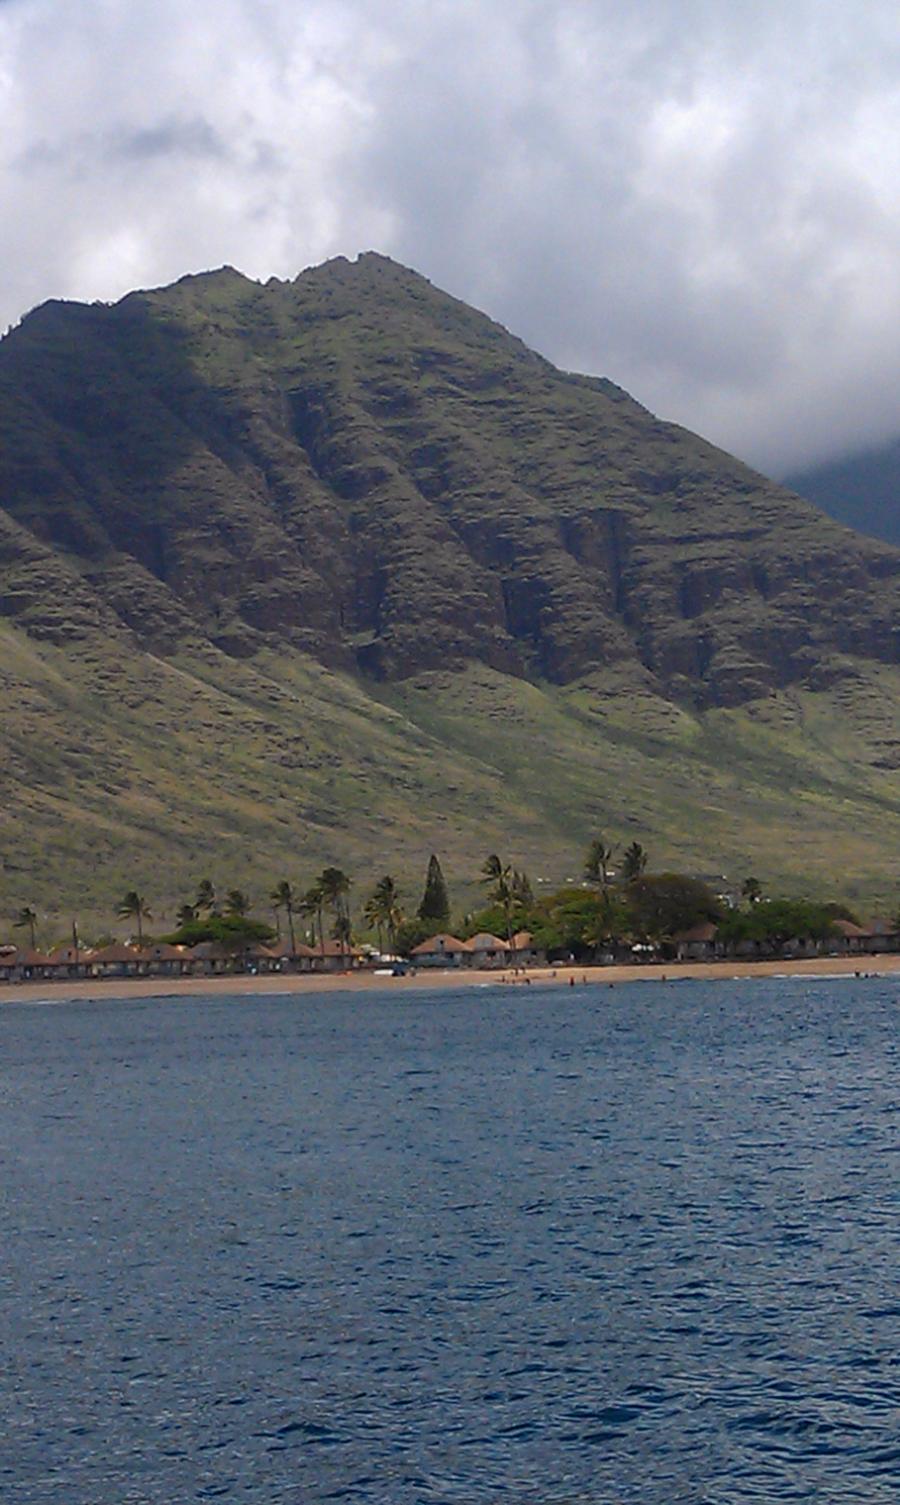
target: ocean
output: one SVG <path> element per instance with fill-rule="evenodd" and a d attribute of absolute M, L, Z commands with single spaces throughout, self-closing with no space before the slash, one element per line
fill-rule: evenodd
<path fill-rule="evenodd" d="M 271 1505 L 341 1501 L 393 1505 L 677 1505 L 727 1505 L 739 1501 L 892 1502 L 900 1497 L 900 1059 L 898 979 L 801 979 L 403 993 L 14 1005 L 0 1009 L 0 1150 L 2 1161 L 0 1496 L 7 1505 L 176 1505 L 213 1500 Z"/>

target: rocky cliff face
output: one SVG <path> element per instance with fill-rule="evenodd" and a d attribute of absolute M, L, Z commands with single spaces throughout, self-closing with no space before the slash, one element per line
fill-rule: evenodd
<path fill-rule="evenodd" d="M 235 658 L 278 644 L 305 651 L 324 663 L 387 681 L 472 659 L 516 676 L 567 683 L 599 668 L 619 666 L 678 700 L 729 706 L 783 685 L 827 680 L 842 655 L 896 663 L 900 553 L 859 538 L 694 436 L 658 421 L 611 383 L 562 374 L 490 321 L 382 257 L 319 266 L 291 283 L 256 284 L 227 269 L 105 307 L 45 304 L 0 344 L 0 611 L 40 638 L 68 640 L 90 622 L 165 655 L 187 640 L 207 640 Z"/>

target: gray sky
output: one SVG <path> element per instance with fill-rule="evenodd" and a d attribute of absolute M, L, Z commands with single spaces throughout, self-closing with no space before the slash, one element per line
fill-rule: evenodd
<path fill-rule="evenodd" d="M 289 276 L 329 255 L 381 249 L 494 316 L 560 365 L 610 376 L 658 413 L 686 424 L 771 472 L 900 432 L 900 14 L 889 0 L 406 0 L 0 0 L 0 329 L 49 296 L 101 300 L 227 262 L 256 277 Z"/>

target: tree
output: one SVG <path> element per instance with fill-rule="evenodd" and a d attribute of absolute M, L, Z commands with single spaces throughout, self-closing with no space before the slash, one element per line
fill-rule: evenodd
<path fill-rule="evenodd" d="M 497 854 L 492 854 L 485 860 L 481 870 L 481 882 L 488 886 L 488 898 L 502 907 L 505 920 L 506 938 L 510 949 L 512 962 L 515 963 L 515 949 L 513 943 L 513 912 L 518 903 L 515 892 L 515 873 L 509 864 L 503 864 Z"/>
<path fill-rule="evenodd" d="M 777 952 L 792 940 L 826 940 L 835 933 L 834 921 L 828 905 L 802 900 L 778 899 L 761 899 L 746 910 L 731 910 L 723 918 L 719 926 L 719 938 L 730 944 L 751 940 Z"/>
<path fill-rule="evenodd" d="M 188 903 L 183 903 L 177 912 L 176 919 L 179 926 L 187 925 L 197 920 L 197 910 L 195 906 Z"/>
<path fill-rule="evenodd" d="M 665 940 L 704 921 L 718 920 L 721 914 L 721 905 L 709 888 L 700 880 L 676 872 L 654 875 L 641 875 L 631 880 L 625 897 L 633 931 L 640 936 L 654 940 Z"/>
<path fill-rule="evenodd" d="M 30 943 L 32 951 L 36 949 L 36 932 L 37 914 L 33 907 L 26 905 L 19 910 L 16 918 L 13 923 L 15 928 L 28 928 L 30 936 Z"/>
<path fill-rule="evenodd" d="M 286 913 L 288 920 L 290 942 L 292 955 L 296 954 L 296 945 L 293 918 L 296 906 L 295 896 L 291 885 L 287 880 L 283 880 L 276 885 L 270 896 L 271 901 L 277 910 L 283 908 Z"/>
<path fill-rule="evenodd" d="M 612 893 L 608 887 L 603 887 L 597 899 L 597 906 L 594 915 L 589 918 L 582 931 L 582 940 L 592 948 L 614 946 L 629 930 L 629 915 L 624 901 Z"/>
<path fill-rule="evenodd" d="M 211 914 L 205 918 L 196 918 L 192 921 L 182 925 L 173 933 L 164 938 L 168 943 L 191 946 L 208 941 L 217 942 L 233 953 L 239 953 L 251 946 L 269 944 L 276 936 L 272 926 L 248 916 Z"/>
<path fill-rule="evenodd" d="M 217 903 L 215 888 L 210 879 L 206 878 L 199 883 L 194 906 L 196 910 L 212 913 L 216 911 Z"/>
<path fill-rule="evenodd" d="M 758 879 L 752 876 L 748 876 L 743 882 L 741 890 L 742 896 L 751 904 L 758 903 L 762 897 L 762 887 Z"/>
<path fill-rule="evenodd" d="M 242 916 L 248 914 L 250 907 L 250 901 L 247 895 L 237 888 L 233 888 L 227 893 L 224 914 Z"/>
<path fill-rule="evenodd" d="M 393 877 L 385 875 L 376 885 L 364 909 L 364 915 L 368 923 L 377 930 L 380 950 L 382 929 L 386 930 L 391 951 L 395 952 L 397 930 L 403 918 L 399 905 L 399 893 Z"/>
<path fill-rule="evenodd" d="M 314 922 L 312 926 L 312 939 L 315 944 L 316 937 L 316 919 L 318 923 L 318 929 L 320 945 L 324 952 L 324 940 L 323 915 L 325 900 L 321 885 L 318 881 L 306 891 L 297 904 L 297 913 L 305 917 L 312 918 Z"/>
<path fill-rule="evenodd" d="M 339 941 L 343 963 L 346 958 L 346 953 L 351 947 L 352 939 L 350 918 L 347 913 L 341 912 L 336 914 L 331 933 L 333 939 Z"/>
<path fill-rule="evenodd" d="M 432 922 L 424 922 L 415 917 L 401 922 L 398 926 L 395 943 L 395 948 L 398 954 L 404 956 L 409 956 L 413 949 L 421 942 L 432 937 L 436 933 Z"/>
<path fill-rule="evenodd" d="M 333 937 L 341 942 L 342 956 L 345 949 L 345 938 L 349 940 L 350 929 L 348 896 L 352 880 L 338 867 L 328 867 L 320 874 L 317 884 L 321 891 L 321 903 L 333 910 L 335 918 L 335 931 L 341 931 Z"/>
<path fill-rule="evenodd" d="M 429 923 L 433 922 L 440 928 L 449 924 L 450 912 L 449 895 L 437 855 L 432 854 L 429 860 L 423 896 L 417 912 L 418 917 L 421 921 Z"/>
<path fill-rule="evenodd" d="M 152 918 L 151 912 L 143 897 L 135 889 L 126 893 L 118 907 L 117 914 L 120 919 L 135 919 L 137 923 L 138 939 L 138 945 L 143 947 L 143 932 L 142 923 L 144 919 Z"/>
<path fill-rule="evenodd" d="M 612 858 L 612 848 L 605 845 L 602 836 L 591 841 L 586 854 L 584 868 L 584 879 L 588 882 L 606 889 L 609 884 L 609 864 Z"/>
<path fill-rule="evenodd" d="M 623 854 L 622 871 L 622 878 L 625 883 L 630 883 L 641 876 L 645 871 L 647 863 L 647 854 L 639 842 L 633 841 Z"/>
<path fill-rule="evenodd" d="M 620 939 L 630 929 L 624 899 L 613 890 L 593 891 L 578 887 L 567 887 L 541 899 L 536 907 L 532 924 L 536 942 L 550 953 L 573 955 L 581 960 L 598 947 Z"/>

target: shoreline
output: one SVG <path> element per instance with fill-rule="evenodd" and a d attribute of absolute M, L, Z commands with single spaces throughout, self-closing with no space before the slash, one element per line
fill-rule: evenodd
<path fill-rule="evenodd" d="M 39 982 L 0 984 L 0 1005 L 18 1002 L 63 1002 L 142 999 L 315 994 L 335 992 L 437 992 L 454 988 L 496 986 L 522 987 L 530 985 L 561 987 L 592 985 L 603 986 L 655 981 L 671 984 L 683 980 L 741 980 L 778 977 L 866 978 L 900 976 L 900 952 L 875 956 L 818 958 L 793 960 L 695 962 L 579 967 L 534 968 L 513 976 L 510 972 L 425 969 L 401 977 L 377 976 L 371 972 L 336 974 L 278 974 L 177 978 L 110 979 L 69 982 Z"/>

